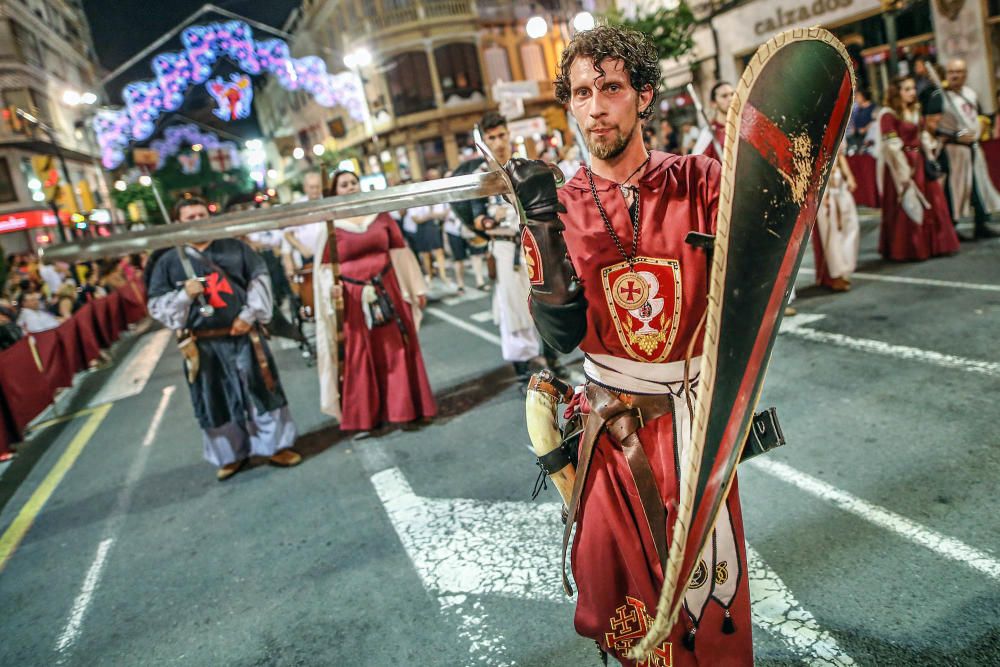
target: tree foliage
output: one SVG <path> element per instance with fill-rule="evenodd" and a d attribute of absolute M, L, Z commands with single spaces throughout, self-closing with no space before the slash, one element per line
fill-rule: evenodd
<path fill-rule="evenodd" d="M 645 34 L 654 44 L 661 60 L 682 56 L 690 52 L 694 46 L 693 34 L 695 26 L 695 17 L 689 6 L 683 0 L 673 10 L 661 7 L 651 12 L 639 13 L 633 18 L 627 18 L 621 10 L 615 8 L 604 16 L 609 24 L 622 26 Z"/>

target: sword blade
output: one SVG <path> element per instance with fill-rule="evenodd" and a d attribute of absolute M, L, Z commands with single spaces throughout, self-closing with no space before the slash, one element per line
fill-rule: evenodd
<path fill-rule="evenodd" d="M 203 220 L 180 224 L 160 225 L 137 232 L 130 232 L 101 239 L 85 239 L 53 246 L 40 251 L 46 261 L 84 261 L 146 251 L 188 243 L 244 236 L 250 233 L 282 229 L 304 224 L 398 210 L 437 203 L 448 203 L 510 193 L 510 188 L 503 172 L 489 171 L 392 187 L 382 190 L 335 197 L 268 208 L 230 213 Z"/>

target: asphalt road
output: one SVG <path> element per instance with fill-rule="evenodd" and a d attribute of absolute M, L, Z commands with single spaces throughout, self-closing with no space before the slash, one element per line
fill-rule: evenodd
<path fill-rule="evenodd" d="M 420 339 L 443 416 L 420 431 L 396 431 L 377 439 L 352 443 L 318 412 L 316 375 L 292 349 L 278 351 L 279 367 L 302 435 L 298 446 L 307 459 L 293 470 L 257 465 L 221 485 L 200 455 L 200 441 L 175 350 L 168 344 L 160 357 L 155 331 L 129 339 L 115 350 L 118 366 L 87 376 L 59 410 L 74 415 L 104 390 L 102 407 L 37 431 L 0 480 L 0 545 L 14 548 L 0 570 L 0 665 L 598 665 L 593 645 L 572 632 L 572 603 L 561 595 L 558 578 L 559 509 L 553 489 L 529 500 L 537 469 L 527 449 L 521 395 L 500 355 L 483 296 L 458 303 L 438 303 L 426 318 Z M 789 445 L 741 468 L 740 486 L 751 558 L 755 651 L 758 665 L 1000 665 L 1000 516 L 996 509 L 1000 440 L 995 424 L 1000 413 L 1000 241 L 964 245 L 960 255 L 919 264 L 882 264 L 874 254 L 875 232 L 869 223 L 854 291 L 835 296 L 810 287 L 809 259 L 799 278 L 798 310 L 776 345 L 763 403 L 778 406 Z M 141 393 L 115 398 L 115 393 L 145 379 Z M 19 545 L 9 537 L 27 526 Z"/>

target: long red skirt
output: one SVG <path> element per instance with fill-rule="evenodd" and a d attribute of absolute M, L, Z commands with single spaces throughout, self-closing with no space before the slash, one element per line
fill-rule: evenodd
<path fill-rule="evenodd" d="M 437 410 L 423 360 L 419 341 L 408 304 L 403 299 L 394 271 L 390 268 L 383 278 L 385 288 L 403 324 L 406 334 L 406 339 L 396 322 L 370 329 L 366 326 L 361 304 L 362 286 L 344 282 L 345 294 L 345 358 L 341 428 L 347 430 L 370 430 L 386 423 L 401 423 L 434 416 Z"/>
<path fill-rule="evenodd" d="M 572 567 L 579 594 L 574 624 L 581 635 L 592 638 L 624 665 L 688 667 L 752 666 L 753 656 L 746 554 L 737 483 L 733 485 L 727 501 L 738 563 L 720 561 L 706 568 L 708 575 L 700 578 L 702 589 L 696 593 L 715 596 L 717 589 L 731 589 L 720 601 L 710 596 L 703 609 L 682 610 L 677 624 L 653 658 L 639 664 L 625 658 L 628 648 L 638 642 L 656 613 L 663 577 L 654 544 L 649 534 L 634 483 L 620 446 L 604 433 L 595 446 L 583 495 L 572 553 Z M 672 417 L 668 414 L 646 424 L 638 432 L 668 512 L 668 539 L 672 532 L 672 513 L 679 493 L 676 471 Z M 685 646 L 684 636 L 695 629 L 693 650 Z M 726 621 L 726 603 L 731 620 Z"/>
<path fill-rule="evenodd" d="M 936 256 L 956 253 L 959 249 L 959 241 L 948 208 L 941 181 L 927 181 L 924 176 L 923 157 L 908 152 L 907 156 L 913 168 L 915 182 L 932 208 L 925 210 L 922 224 L 915 224 L 902 209 L 889 169 L 885 168 L 882 198 L 882 219 L 879 244 L 879 250 L 884 258 L 896 261 L 924 260 Z"/>

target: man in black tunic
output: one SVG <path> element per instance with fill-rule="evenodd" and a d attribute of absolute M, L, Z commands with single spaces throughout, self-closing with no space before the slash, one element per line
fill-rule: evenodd
<path fill-rule="evenodd" d="M 274 361 L 260 327 L 271 319 L 272 301 L 269 278 L 264 261 L 246 244 L 233 238 L 187 245 L 166 251 L 156 259 L 149 281 L 148 306 L 151 316 L 179 334 L 179 345 L 184 356 L 194 413 L 203 431 L 204 458 L 217 467 L 220 482 L 234 475 L 250 456 L 264 456 L 277 466 L 293 466 L 301 461 L 300 455 L 291 449 L 296 433 Z M 185 198 L 174 206 L 174 219 L 182 223 L 210 217 L 206 202 L 198 198 Z M 196 277 L 188 277 L 179 253 L 184 251 Z"/>

